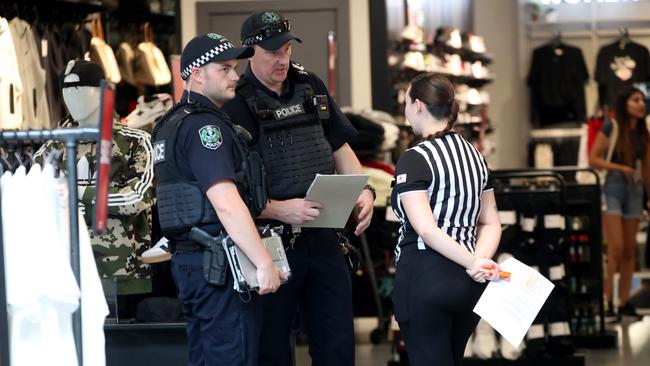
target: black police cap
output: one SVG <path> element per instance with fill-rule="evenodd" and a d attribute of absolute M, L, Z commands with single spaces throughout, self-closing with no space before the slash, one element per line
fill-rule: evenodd
<path fill-rule="evenodd" d="M 197 36 L 190 40 L 183 50 L 181 56 L 181 76 L 184 81 L 190 76 L 191 72 L 194 67 L 201 67 L 208 63 L 216 61 L 225 61 L 249 58 L 254 54 L 254 49 L 250 47 L 235 47 L 227 38 L 215 33 L 209 33 Z"/>
<path fill-rule="evenodd" d="M 252 14 L 243 22 L 240 33 L 242 45 L 251 46 L 257 44 L 267 50 L 276 50 L 291 40 L 295 40 L 302 43 L 301 39 L 291 32 L 291 21 L 287 19 L 277 12 L 272 10 L 267 10 Z"/>

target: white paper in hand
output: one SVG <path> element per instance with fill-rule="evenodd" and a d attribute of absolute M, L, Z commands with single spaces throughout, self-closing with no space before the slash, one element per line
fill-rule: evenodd
<path fill-rule="evenodd" d="M 300 225 L 304 227 L 327 228 L 344 228 L 347 221 L 363 188 L 367 183 L 368 175 L 325 175 L 317 174 L 306 195 L 305 200 L 316 201 L 324 204 L 325 208 L 320 210 L 319 216 L 313 221 Z"/>
<path fill-rule="evenodd" d="M 510 281 L 500 280 L 490 282 L 475 307 L 473 311 L 486 321 L 506 339 L 513 347 L 518 347 L 555 285 L 532 268 L 513 258 L 509 258 L 500 265 L 503 271 L 511 272 Z"/>

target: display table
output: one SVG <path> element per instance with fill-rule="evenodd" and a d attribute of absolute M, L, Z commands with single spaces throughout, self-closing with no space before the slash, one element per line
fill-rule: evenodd
<path fill-rule="evenodd" d="M 188 357 L 185 323 L 124 323 L 112 324 L 107 322 L 104 327 L 106 340 L 106 366 L 141 365 L 172 366 L 187 365 Z"/>

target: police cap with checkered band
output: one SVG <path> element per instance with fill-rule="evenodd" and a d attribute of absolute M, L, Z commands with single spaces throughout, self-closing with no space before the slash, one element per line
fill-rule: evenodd
<path fill-rule="evenodd" d="M 183 80 L 187 80 L 190 75 L 193 68 L 195 67 L 199 68 L 211 62 L 220 61 L 225 61 L 249 58 L 254 54 L 254 49 L 250 47 L 235 47 L 227 38 L 215 33 L 208 33 L 195 37 L 187 43 L 181 54 L 181 76 Z"/>
<path fill-rule="evenodd" d="M 301 39 L 291 32 L 291 21 L 287 19 L 277 12 L 272 10 L 268 10 L 255 13 L 246 18 L 242 25 L 240 35 L 243 46 L 251 46 L 257 44 L 263 48 L 270 51 L 276 50 L 288 42 L 292 40 L 302 43 Z"/>

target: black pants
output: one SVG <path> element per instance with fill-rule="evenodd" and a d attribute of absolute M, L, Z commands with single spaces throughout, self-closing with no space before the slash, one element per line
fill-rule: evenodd
<path fill-rule="evenodd" d="M 431 365 L 444 366 L 461 365 L 466 344 L 480 318 L 472 310 L 486 285 L 477 283 L 468 276 L 465 269 L 431 249 L 420 251 L 413 245 L 403 249 L 397 267 L 393 298 L 396 318 L 403 336 L 411 366 Z"/>
<path fill-rule="evenodd" d="M 303 231 L 295 243 L 293 249 L 287 248 L 287 255 L 292 273 L 290 282 L 281 286 L 275 294 L 261 296 L 263 319 L 260 353 L 260 366 L 288 366 L 292 365 L 289 350 L 291 326 L 298 305 L 300 308 L 306 332 L 309 338 L 309 349 L 313 366 L 354 366 L 354 331 L 352 307 L 352 293 L 350 272 L 339 247 L 334 230 L 313 229 Z"/>
<path fill-rule="evenodd" d="M 233 288 L 233 277 L 228 271 L 228 280 L 224 286 L 215 286 L 208 284 L 203 275 L 202 268 L 203 252 L 177 252 L 172 259 L 172 273 L 179 290 L 179 298 L 182 302 L 187 323 L 186 327 L 189 353 L 189 366 L 252 366 L 257 365 L 260 323 L 259 297 L 252 292 L 249 303 L 242 301 L 239 295 Z"/>

